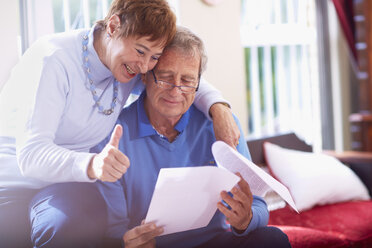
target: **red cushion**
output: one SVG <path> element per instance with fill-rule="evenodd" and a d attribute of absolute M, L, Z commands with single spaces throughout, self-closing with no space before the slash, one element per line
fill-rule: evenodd
<path fill-rule="evenodd" d="M 341 235 L 352 244 L 370 244 L 372 248 L 372 201 L 353 201 L 351 202 L 346 202 L 321 206 L 317 206 L 311 209 L 298 214 L 288 207 L 270 212 L 269 224 L 274 225 L 280 225 L 304 227 L 326 232 L 329 234 Z"/>
<path fill-rule="evenodd" d="M 292 226 L 287 226 L 275 225 L 279 228 L 286 233 L 288 237 L 291 244 L 292 248 L 310 248 L 314 247 L 321 248 L 337 247 L 339 248 L 350 247 L 347 241 L 343 240 L 342 234 L 328 233 L 309 228 Z"/>

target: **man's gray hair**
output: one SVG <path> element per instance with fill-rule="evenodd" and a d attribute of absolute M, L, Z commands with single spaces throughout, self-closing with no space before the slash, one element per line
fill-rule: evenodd
<path fill-rule="evenodd" d="M 199 37 L 190 30 L 187 28 L 178 25 L 177 28 L 176 34 L 173 40 L 164 50 L 165 51 L 169 49 L 179 49 L 183 52 L 192 56 L 195 56 L 196 54 L 200 55 L 200 59 L 199 76 L 200 78 L 201 74 L 206 70 L 207 57 L 203 42 Z"/>

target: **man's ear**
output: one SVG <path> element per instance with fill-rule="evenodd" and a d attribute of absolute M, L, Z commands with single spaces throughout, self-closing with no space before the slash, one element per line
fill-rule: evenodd
<path fill-rule="evenodd" d="M 120 27 L 120 19 L 118 15 L 115 14 L 111 16 L 108 22 L 107 27 L 107 32 L 109 36 L 113 36 L 116 30 L 117 32 Z"/>

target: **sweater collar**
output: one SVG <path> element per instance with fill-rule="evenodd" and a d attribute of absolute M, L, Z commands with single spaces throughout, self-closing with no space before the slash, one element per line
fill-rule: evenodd
<path fill-rule="evenodd" d="M 91 72 L 92 79 L 94 84 L 97 85 L 103 82 L 110 77 L 114 77 L 111 71 L 105 66 L 99 58 L 99 57 L 93 45 L 94 39 L 94 33 L 98 28 L 99 30 L 100 26 L 96 24 L 90 29 L 88 36 L 89 40 L 87 45 L 88 51 L 88 57 L 89 65 Z"/>

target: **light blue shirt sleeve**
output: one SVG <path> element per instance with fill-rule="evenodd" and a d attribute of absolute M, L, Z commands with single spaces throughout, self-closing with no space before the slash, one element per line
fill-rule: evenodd
<path fill-rule="evenodd" d="M 246 230 L 242 233 L 238 233 L 233 227 L 231 228 L 234 235 L 238 236 L 242 236 L 246 235 L 250 232 L 260 227 L 266 226 L 268 224 L 269 216 L 269 212 L 267 208 L 267 205 L 263 198 L 253 195 L 253 200 L 251 210 L 252 208 L 252 217 L 251 221 Z M 240 130 L 241 135 L 239 141 L 239 143 L 237 147 L 238 152 L 250 160 L 251 160 L 251 158 L 246 141 L 244 137 L 244 134 L 241 128 L 241 126 L 237 118 L 234 116 L 236 122 Z"/>
<path fill-rule="evenodd" d="M 248 159 L 251 160 L 252 160 L 251 157 L 246 141 L 245 136 L 244 138 L 244 133 L 241 127 L 240 123 L 238 119 L 234 114 L 233 116 L 234 118 L 236 123 L 237 123 L 241 136 L 240 134 L 239 142 L 236 148 L 238 152 Z"/>
<path fill-rule="evenodd" d="M 107 205 L 108 216 L 107 222 L 110 223 L 106 231 L 106 237 L 117 239 L 122 239 L 124 235 L 128 230 L 128 226 L 130 221 L 128 214 L 127 202 L 125 198 L 122 182 L 122 179 L 115 182 L 105 182 L 99 181 L 95 182 L 95 183 L 102 195 Z"/>

